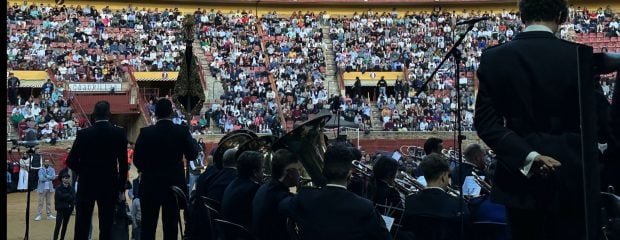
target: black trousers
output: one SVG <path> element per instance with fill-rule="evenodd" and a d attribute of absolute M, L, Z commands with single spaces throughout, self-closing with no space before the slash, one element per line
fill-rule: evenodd
<path fill-rule="evenodd" d="M 54 232 L 54 240 L 58 239 L 58 235 L 60 229 L 61 230 L 60 235 L 60 240 L 64 239 L 68 223 L 73 209 L 71 208 L 67 208 L 69 209 L 57 209 L 56 222 Z M 62 226 L 62 231 L 61 229 Z"/>
<path fill-rule="evenodd" d="M 512 237 L 512 240 L 564 240 L 568 239 L 575 240 L 585 239 L 585 234 L 583 217 L 578 217 L 584 208 L 574 209 L 565 209 L 561 211 L 552 211 L 545 209 L 519 209 L 506 207 L 507 219 Z"/>
<path fill-rule="evenodd" d="M 99 240 L 106 240 L 111 239 L 110 233 L 111 234 L 113 219 L 115 200 L 119 197 L 114 193 L 101 193 L 101 192 L 96 195 L 82 194 L 78 194 L 76 208 L 76 219 L 74 240 L 87 240 L 89 235 L 92 219 L 92 215 L 95 203 L 96 201 L 98 207 L 99 233 Z"/>
<path fill-rule="evenodd" d="M 163 191 L 158 195 L 142 196 L 140 199 L 140 204 L 142 217 L 141 236 L 141 240 L 155 240 L 155 237 L 160 208 L 162 209 L 163 239 L 168 240 L 178 239 L 178 229 L 177 224 L 179 220 L 179 211 L 176 200 L 170 191 Z"/>

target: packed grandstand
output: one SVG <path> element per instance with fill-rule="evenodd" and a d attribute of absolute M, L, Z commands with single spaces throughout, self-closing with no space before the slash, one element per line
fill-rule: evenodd
<path fill-rule="evenodd" d="M 227 11 L 197 8 L 193 14 L 195 21 L 195 43 L 200 51 L 194 51 L 207 73 L 202 80 L 222 83 L 221 95 L 211 97 L 199 115 L 188 120 L 180 110 L 175 118 L 176 123 L 189 122 L 196 133 L 216 133 L 242 129 L 263 133 L 272 133 L 288 129 L 292 123 L 305 120 L 323 111 L 340 110 L 341 119 L 355 123 L 361 130 L 392 131 L 450 131 L 455 129 L 456 100 L 455 83 L 464 86 L 462 95 L 464 130 L 473 130 L 473 117 L 476 89 L 475 73 L 480 56 L 485 49 L 509 41 L 523 29 L 517 12 L 506 10 L 498 12 L 475 10 L 454 12 L 438 9 L 433 11 L 407 12 L 396 9 L 384 12 L 367 11 L 335 16 L 327 12 L 298 11 L 291 14 L 281 14 L 274 11 L 256 16 L 252 10 Z M 69 138 L 89 122 L 83 110 L 74 106 L 68 83 L 110 83 L 130 81 L 132 72 L 176 72 L 180 70 L 181 54 L 186 48 L 182 28 L 184 13 L 172 7 L 159 9 L 132 7 L 99 9 L 93 6 L 39 4 L 25 2 L 12 4 L 7 10 L 8 27 L 7 44 L 9 89 L 21 87 L 12 85 L 10 73 L 16 71 L 48 71 L 47 81 L 29 94 L 20 93 L 8 111 L 10 122 L 18 138 L 23 138 L 27 129 L 36 129 L 38 138 L 48 140 Z M 620 15 L 604 5 L 597 10 L 571 6 L 568 22 L 562 25 L 558 34 L 561 38 L 591 45 L 595 52 L 620 52 Z M 428 90 L 416 96 L 421 86 L 464 30 L 454 24 L 460 20 L 484 16 L 491 18 L 480 23 L 465 37 L 460 76 L 454 76 L 454 62 L 448 61 L 429 84 Z M 340 84 L 340 91 L 333 91 L 328 87 L 331 78 L 343 83 L 345 76 L 364 76 L 369 74 L 373 77 L 364 80 L 371 89 L 362 94 L 348 85 Z M 604 75 L 600 82 L 605 96 L 611 100 L 612 78 Z M 389 73 L 396 77 L 390 81 L 387 92 L 378 90 L 377 81 Z M 148 112 L 153 110 L 152 101 L 139 102 Z"/>

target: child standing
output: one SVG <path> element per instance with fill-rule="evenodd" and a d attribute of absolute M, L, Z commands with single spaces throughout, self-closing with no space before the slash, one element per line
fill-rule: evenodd
<path fill-rule="evenodd" d="M 55 194 L 55 207 L 57 211 L 56 225 L 54 231 L 54 240 L 56 240 L 61 226 L 62 228 L 60 239 L 63 240 L 64 238 L 69 220 L 74 207 L 75 199 L 75 192 L 74 188 L 70 185 L 71 181 L 71 178 L 67 171 L 62 171 L 61 174 L 62 184 L 57 187 Z"/>

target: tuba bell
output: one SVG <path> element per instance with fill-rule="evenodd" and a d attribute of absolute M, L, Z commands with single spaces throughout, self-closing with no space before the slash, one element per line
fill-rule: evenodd
<path fill-rule="evenodd" d="M 270 177 L 272 173 L 271 168 L 271 164 L 273 157 L 272 145 L 277 141 L 276 137 L 270 135 L 266 136 L 262 136 L 251 140 L 239 146 L 238 150 L 236 154 L 236 159 L 245 151 L 254 151 L 258 152 L 262 155 L 264 160 L 263 165 L 264 174 L 265 178 Z M 263 179 L 264 182 L 267 179 Z"/>
<path fill-rule="evenodd" d="M 220 140 L 214 153 L 213 159 L 216 167 L 220 170 L 222 168 L 223 154 L 229 149 L 237 148 L 247 142 L 258 137 L 255 133 L 248 130 L 237 130 L 231 132 L 227 134 Z"/>
<path fill-rule="evenodd" d="M 327 144 L 324 133 L 321 131 L 331 117 L 330 115 L 325 115 L 310 120 L 303 123 L 281 137 L 272 145 L 272 151 L 276 151 L 279 149 L 287 149 L 298 156 L 305 170 L 302 174 L 302 178 L 310 178 L 313 186 L 321 187 L 325 185 L 326 181 L 322 174 L 324 155 L 327 149 Z"/>

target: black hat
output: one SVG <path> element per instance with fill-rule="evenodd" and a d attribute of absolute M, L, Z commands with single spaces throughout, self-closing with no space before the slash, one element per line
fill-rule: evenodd
<path fill-rule="evenodd" d="M 71 177 L 70 176 L 68 173 L 68 171 L 61 171 L 61 173 L 59 175 L 60 179 L 67 177 Z"/>

